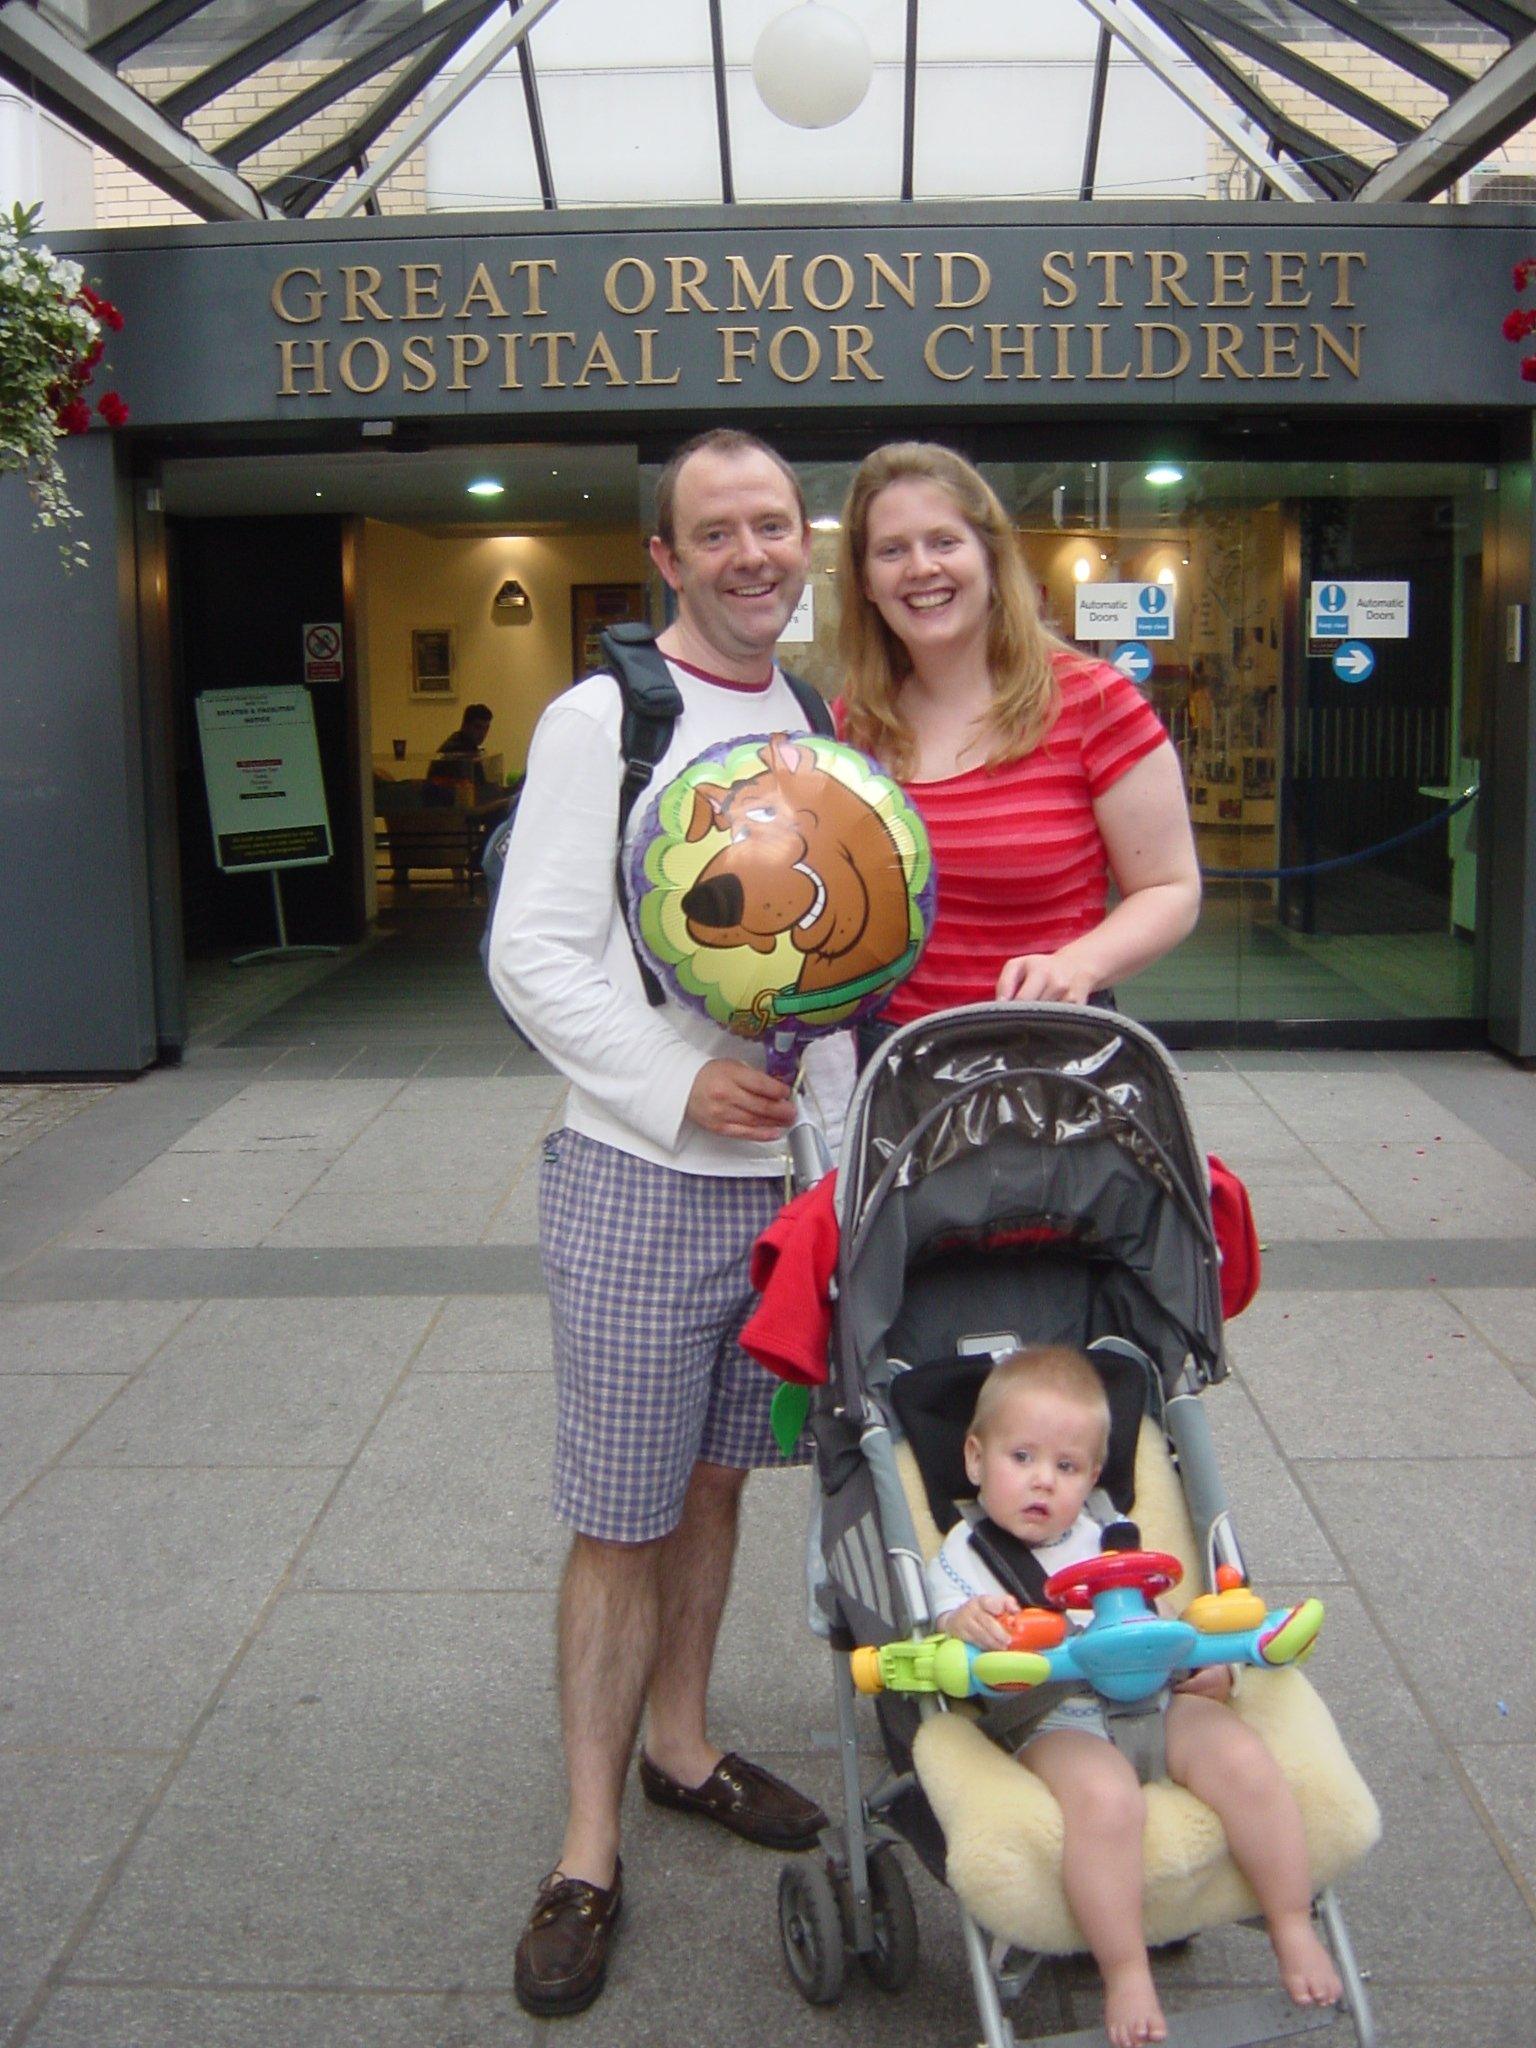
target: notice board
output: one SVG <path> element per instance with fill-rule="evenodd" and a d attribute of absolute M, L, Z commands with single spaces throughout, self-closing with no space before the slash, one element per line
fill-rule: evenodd
<path fill-rule="evenodd" d="M 216 861 L 221 870 L 276 869 L 322 864 L 332 858 L 333 849 L 310 694 L 301 686 L 207 690 L 195 699 Z"/>

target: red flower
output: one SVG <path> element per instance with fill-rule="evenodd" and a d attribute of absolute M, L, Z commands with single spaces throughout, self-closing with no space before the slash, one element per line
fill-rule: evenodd
<path fill-rule="evenodd" d="M 1515 290 L 1523 290 L 1532 274 L 1536 272 L 1536 259 L 1523 259 L 1514 265 L 1512 274 Z"/>
<path fill-rule="evenodd" d="M 1536 354 L 1523 359 L 1521 363 L 1521 376 L 1524 381 L 1536 383 Z"/>
<path fill-rule="evenodd" d="M 126 424 L 129 417 L 129 408 L 116 391 L 109 391 L 103 394 L 97 405 L 97 411 L 110 428 L 118 428 Z"/>
<path fill-rule="evenodd" d="M 75 398 L 56 412 L 56 423 L 63 434 L 72 436 L 82 434 L 88 430 L 90 423 L 90 408 L 83 400 Z"/>
<path fill-rule="evenodd" d="M 124 317 L 114 304 L 88 284 L 83 284 L 78 294 L 79 300 L 100 323 L 113 331 L 121 331 Z"/>

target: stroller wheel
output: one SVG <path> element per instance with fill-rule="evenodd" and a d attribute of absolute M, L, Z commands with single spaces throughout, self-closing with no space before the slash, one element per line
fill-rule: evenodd
<path fill-rule="evenodd" d="M 812 2004 L 832 2004 L 842 1995 L 846 1958 L 842 1918 L 834 1882 L 823 1863 L 809 1858 L 782 1867 L 778 1895 L 781 1944 L 787 1968 L 802 1997 Z"/>
<path fill-rule="evenodd" d="M 888 1843 L 877 1846 L 869 1857 L 868 1870 L 875 1943 L 872 1950 L 861 1953 L 861 1961 L 869 1978 L 879 1989 L 895 1994 L 909 1984 L 917 1966 L 919 1938 L 916 1915 L 908 1882 L 896 1850 Z"/>

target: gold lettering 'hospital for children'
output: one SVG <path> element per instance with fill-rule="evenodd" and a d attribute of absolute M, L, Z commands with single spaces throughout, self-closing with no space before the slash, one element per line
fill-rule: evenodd
<path fill-rule="evenodd" d="M 1369 261 L 1363 249 L 1226 248 L 1045 248 L 1002 276 L 987 255 L 968 249 L 624 254 L 594 265 L 563 255 L 490 257 L 469 264 L 457 284 L 442 261 L 307 263 L 284 268 L 270 287 L 279 398 L 312 402 L 336 395 L 647 391 L 898 384 L 903 388 L 1018 386 L 1359 384 L 1367 336 L 1356 298 Z"/>

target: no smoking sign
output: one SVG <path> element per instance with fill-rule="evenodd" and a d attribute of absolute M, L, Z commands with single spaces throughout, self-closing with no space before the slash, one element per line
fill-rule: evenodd
<path fill-rule="evenodd" d="M 303 680 L 305 684 L 340 681 L 343 675 L 342 646 L 342 629 L 339 623 L 310 623 L 303 626 Z"/>

